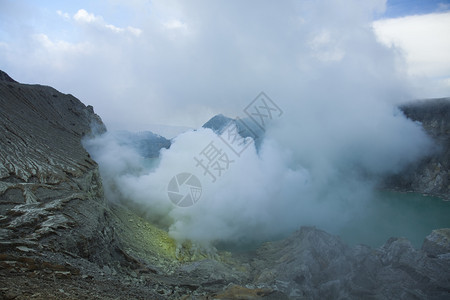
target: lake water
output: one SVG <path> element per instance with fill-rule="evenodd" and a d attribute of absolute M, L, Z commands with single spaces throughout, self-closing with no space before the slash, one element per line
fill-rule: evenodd
<path fill-rule="evenodd" d="M 342 227 L 333 233 L 341 236 L 344 241 L 351 245 L 360 244 L 365 244 L 374 247 L 378 247 L 382 245 L 391 237 L 406 237 L 411 241 L 414 247 L 421 248 L 424 239 L 433 229 L 450 227 L 450 201 L 444 201 L 439 198 L 410 193 L 388 192 L 383 192 L 377 192 L 375 199 L 369 205 L 366 212 L 363 217 L 356 216 Z"/>

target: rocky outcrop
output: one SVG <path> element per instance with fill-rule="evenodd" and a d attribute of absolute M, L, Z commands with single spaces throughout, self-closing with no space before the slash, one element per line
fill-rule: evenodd
<path fill-rule="evenodd" d="M 422 246 L 422 250 L 426 252 L 429 256 L 436 257 L 441 256 L 445 258 L 450 259 L 450 228 L 439 229 L 433 230 L 431 234 L 426 237 L 424 242 Z"/>
<path fill-rule="evenodd" d="M 17 83 L 6 75 L 1 75 L 4 80 L 0 82 L 0 214 L 2 225 L 0 234 L 2 247 L 24 246 L 41 251 L 66 251 L 79 256 L 102 260 L 101 255 L 95 251 L 93 245 L 107 246 L 112 236 L 106 227 L 105 214 L 105 201 L 97 165 L 81 145 L 82 137 L 91 133 L 91 127 L 104 132 L 105 127 L 91 106 L 87 107 L 73 96 L 63 94 L 50 87 L 33 85 L 26 85 Z"/>
<path fill-rule="evenodd" d="M 395 190 L 417 192 L 437 196 L 445 199 L 450 200 L 450 98 L 441 98 L 418 101 L 402 105 L 400 108 L 409 119 L 420 123 L 428 134 L 435 141 L 436 147 L 434 153 L 409 166 L 401 173 L 386 179 L 387 187 Z"/>

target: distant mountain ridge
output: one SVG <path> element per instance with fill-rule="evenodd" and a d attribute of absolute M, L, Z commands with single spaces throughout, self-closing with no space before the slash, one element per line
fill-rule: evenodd
<path fill-rule="evenodd" d="M 137 151 L 142 157 L 149 158 L 155 158 L 159 156 L 160 150 L 164 148 L 167 149 L 171 147 L 171 141 L 160 135 L 154 133 L 150 131 L 133 132 L 125 131 L 117 131 L 113 133 L 116 138 L 120 144 L 129 146 L 137 150 Z"/>

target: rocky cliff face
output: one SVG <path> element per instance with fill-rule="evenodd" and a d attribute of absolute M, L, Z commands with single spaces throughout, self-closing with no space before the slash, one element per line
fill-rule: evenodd
<path fill-rule="evenodd" d="M 111 237 L 106 228 L 105 207 L 101 181 L 96 164 L 89 156 L 80 143 L 82 137 L 91 132 L 91 125 L 101 131 L 106 130 L 100 119 L 93 111 L 92 107 L 87 107 L 73 96 L 63 94 L 50 87 L 25 85 L 14 82 L 4 73 L 1 77 L 8 80 L 0 82 L 0 210 L 2 226 L 0 233 L 2 247 L 27 247 L 33 251 L 66 251 L 74 255 L 102 259 L 92 246 L 94 244 L 108 245 Z"/>
<path fill-rule="evenodd" d="M 87 272 L 100 273 L 102 268 L 116 265 L 127 260 L 123 254 L 112 225 L 111 212 L 104 198 L 102 184 L 97 165 L 82 146 L 80 141 L 83 137 L 92 133 L 92 128 L 99 132 L 107 130 L 101 120 L 94 112 L 92 106 L 86 106 L 73 96 L 60 93 L 51 87 L 36 85 L 28 85 L 17 83 L 4 72 L 0 72 L 0 253 L 1 285 L 7 287 L 9 282 L 23 281 L 22 276 L 33 278 L 50 277 L 69 277 Z M 3 296 L 9 296 L 6 291 Z"/>
<path fill-rule="evenodd" d="M 65 95 L 47 86 L 18 84 L 6 74 L 0 71 L 0 297 L 7 299 L 77 299 L 84 298 L 107 299 L 115 298 L 132 299 L 444 299 L 450 297 L 450 234 L 448 229 L 435 230 L 425 240 L 422 249 L 414 249 L 406 239 L 392 238 L 382 247 L 375 249 L 365 246 L 349 247 L 338 238 L 311 227 L 303 227 L 286 240 L 266 243 L 255 252 L 245 253 L 218 252 L 189 254 L 196 249 L 177 247 L 164 231 L 158 229 L 130 210 L 107 202 L 104 197 L 97 165 L 81 145 L 82 137 L 93 133 L 92 128 L 101 133 L 105 128 L 91 107 L 87 107 L 71 95 Z M 184 257 L 176 256 L 180 249 Z"/>
<path fill-rule="evenodd" d="M 391 177 L 387 181 L 387 187 L 402 191 L 407 191 L 423 193 L 438 196 L 445 199 L 450 200 L 450 98 L 440 98 L 413 102 L 399 107 L 409 119 L 421 123 L 424 129 L 434 140 L 436 144 L 435 152 L 407 168 L 401 173 Z"/>

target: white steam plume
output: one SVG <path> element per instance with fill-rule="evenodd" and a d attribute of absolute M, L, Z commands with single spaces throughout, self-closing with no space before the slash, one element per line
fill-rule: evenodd
<path fill-rule="evenodd" d="M 217 48 L 217 56 L 208 52 L 204 60 L 197 61 L 200 68 L 193 73 L 210 82 L 212 74 L 200 72 L 208 65 L 219 64 L 226 69 L 217 68 L 217 72 L 237 76 L 225 78 L 219 74 L 214 86 L 206 87 L 205 94 L 210 94 L 210 87 L 218 93 L 225 88 L 227 95 L 234 95 L 227 110 L 234 110 L 237 116 L 245 116 L 238 108 L 244 108 L 260 90 L 265 90 L 285 113 L 268 127 L 259 152 L 252 145 L 239 157 L 235 156 L 211 130 L 203 129 L 187 132 L 174 139 L 170 149 L 161 151 L 160 163 L 155 169 L 148 168 L 144 159 L 131 149 L 119 144 L 110 133 L 89 142 L 85 145 L 100 165 L 107 194 L 141 206 L 149 218 L 168 227 L 170 234 L 179 241 L 190 239 L 204 245 L 216 241 L 245 241 L 266 239 L 285 234 L 301 225 L 315 225 L 332 231 L 355 214 L 363 214 L 378 176 L 396 172 L 429 151 L 432 145 L 420 125 L 408 120 L 395 108 L 397 103 L 408 98 L 408 83 L 404 78 L 399 57 L 391 50 L 378 43 L 370 25 L 371 15 L 375 9 L 382 9 L 384 1 L 343 1 L 335 0 L 273 3 L 266 1 L 253 3 L 254 7 L 234 2 L 217 2 L 207 4 L 198 11 L 181 4 L 180 10 L 189 21 L 198 18 L 197 24 L 209 24 L 207 29 L 192 32 L 193 45 L 203 45 L 210 41 L 209 50 Z M 168 199 L 167 186 L 172 177 L 181 172 L 191 172 L 201 180 L 203 193 L 199 201 L 190 207 L 177 207 Z M 233 162 L 214 183 L 193 160 L 211 141 L 225 151 Z M 221 38 L 232 43 L 224 45 L 237 60 L 246 62 L 239 68 L 233 70 L 234 63 L 224 66 L 220 58 L 230 58 L 220 46 Z M 188 93 L 176 96 L 195 102 L 194 85 L 189 88 L 181 81 L 181 88 Z M 248 15 L 236 14 L 232 12 L 248 7 Z M 243 39 L 237 40 L 229 37 L 235 32 Z M 212 100 L 211 107 L 219 108 L 223 107 Z M 171 65 L 168 71 L 175 71 L 177 66 Z"/>

